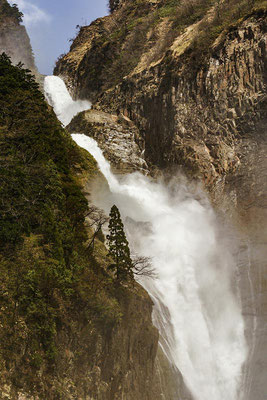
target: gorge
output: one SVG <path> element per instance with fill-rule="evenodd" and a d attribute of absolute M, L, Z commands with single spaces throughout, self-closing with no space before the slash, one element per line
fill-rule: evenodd
<path fill-rule="evenodd" d="M 58 59 L 53 76 L 42 79 L 37 73 L 27 40 L 22 38 L 19 47 L 39 81 L 49 106 L 44 103 L 33 84 L 3 58 L 0 63 L 1 103 L 2 192 L 1 273 L 1 300 L 0 393 L 2 399 L 178 400 L 266 400 L 267 345 L 266 184 L 266 1 L 231 1 L 125 0 L 109 2 L 111 14 L 79 29 L 68 53 Z M 97 237 L 93 253 L 87 250 L 94 229 L 90 216 L 92 206 L 108 214 L 113 203 L 119 206 L 132 253 L 150 257 L 157 274 L 156 279 L 138 278 L 136 284 L 118 287 L 108 269 L 109 262 L 103 234 Z M 0 50 L 10 54 L 15 62 L 15 31 L 26 33 L 19 23 L 8 16 L 0 18 Z"/>
<path fill-rule="evenodd" d="M 94 140 L 82 134 L 72 134 L 76 143 L 88 151 L 97 161 L 100 169 L 109 184 L 109 190 L 105 191 L 99 189 L 99 194 L 93 193 L 93 202 L 108 214 L 112 205 L 116 204 L 122 212 L 133 251 L 152 258 L 158 277 L 152 282 L 143 278 L 141 283 L 151 296 L 154 304 L 154 321 L 161 334 L 161 346 L 170 363 L 180 370 L 195 399 L 207 400 L 211 397 L 216 400 L 243 398 L 243 393 L 241 374 L 243 365 L 246 359 L 247 351 L 244 335 L 244 327 L 239 300 L 239 290 L 237 281 L 232 282 L 235 266 L 235 262 L 224 239 L 220 236 L 214 214 L 203 194 L 199 190 L 193 195 L 186 186 L 186 182 L 174 180 L 167 186 L 158 182 L 154 182 L 138 173 L 123 176 L 120 182 L 111 172 L 111 169 Z M 70 103 L 70 98 L 64 92 L 64 83 L 55 77 L 46 77 L 44 86 L 46 95 L 62 123 L 76 114 L 79 102 Z M 202 201 L 196 201 L 194 197 L 202 197 Z M 231 286 L 235 286 L 235 294 Z M 81 112 L 84 105 L 80 104 Z"/>

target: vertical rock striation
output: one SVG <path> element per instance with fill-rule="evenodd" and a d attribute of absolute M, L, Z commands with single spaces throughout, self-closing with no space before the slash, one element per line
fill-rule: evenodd
<path fill-rule="evenodd" d="M 202 31 L 215 28 L 208 21 L 218 19 L 216 6 L 210 8 L 206 13 L 178 32 L 168 13 L 172 12 L 172 8 L 151 2 L 143 14 L 137 11 L 137 2 L 127 2 L 113 14 L 82 30 L 74 42 L 70 52 L 59 61 L 55 71 L 73 83 L 73 93 L 94 99 L 93 108 L 113 114 L 123 115 L 137 126 L 148 165 L 166 169 L 181 169 L 191 178 L 201 180 L 209 193 L 212 200 L 223 217 L 235 227 L 239 242 L 239 274 L 244 315 L 247 323 L 247 336 L 250 346 L 250 354 L 244 376 L 245 400 L 264 400 L 267 389 L 263 374 L 267 367 L 266 340 L 267 293 L 266 214 L 267 183 L 266 176 L 266 90 L 267 80 L 266 57 L 266 4 L 261 1 L 261 6 L 252 9 L 241 18 L 236 19 L 212 39 Z M 112 66 L 118 65 L 113 39 L 115 34 L 120 51 L 131 57 L 131 40 L 137 40 L 141 29 L 145 30 L 143 50 L 137 50 L 135 61 L 113 80 Z M 148 27 L 152 13 L 161 13 L 161 19 L 153 20 L 153 28 Z M 115 24 L 122 21 L 124 15 L 126 30 L 118 30 Z M 93 73 L 97 63 L 99 76 Z M 153 39 L 156 35 L 157 44 Z"/>

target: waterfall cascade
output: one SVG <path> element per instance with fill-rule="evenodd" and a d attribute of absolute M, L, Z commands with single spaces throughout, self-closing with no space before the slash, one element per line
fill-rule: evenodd
<path fill-rule="evenodd" d="M 68 125 L 74 116 L 78 113 L 87 109 L 91 108 L 91 103 L 86 100 L 80 100 L 74 101 L 70 95 L 67 89 L 65 84 L 62 79 L 56 76 L 47 76 L 44 81 L 44 89 L 46 98 L 49 104 L 53 107 L 56 114 L 64 126 Z"/>
<path fill-rule="evenodd" d="M 161 334 L 161 346 L 171 364 L 180 370 L 188 387 L 196 400 L 242 400 L 241 378 L 242 367 L 246 359 L 247 348 L 244 336 L 244 324 L 234 279 L 235 261 L 218 225 L 215 214 L 204 196 L 199 200 L 189 191 L 184 183 L 175 181 L 167 185 L 154 181 L 138 173 L 126 175 L 120 178 L 113 175 L 109 165 L 95 141 L 84 135 L 74 133 L 73 138 L 77 144 L 90 152 L 95 158 L 110 188 L 103 188 L 101 193 L 95 193 L 94 202 L 108 213 L 111 206 L 115 204 L 119 207 L 124 221 L 132 251 L 151 258 L 157 273 L 157 279 L 153 280 L 142 278 L 141 283 L 149 293 L 154 303 L 153 319 Z M 70 112 L 68 118 L 72 117 L 70 103 L 64 108 L 64 99 L 61 95 L 62 85 L 48 76 L 46 84 L 46 96 L 51 102 L 64 124 L 66 116 L 62 116 L 62 108 Z"/>

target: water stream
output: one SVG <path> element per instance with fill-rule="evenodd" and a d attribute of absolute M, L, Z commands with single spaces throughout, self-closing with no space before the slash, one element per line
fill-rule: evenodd
<path fill-rule="evenodd" d="M 108 183 L 94 193 L 94 202 L 108 213 L 112 205 L 116 204 L 121 212 L 132 251 L 151 258 L 158 277 L 154 280 L 143 278 L 141 283 L 149 293 L 154 303 L 153 320 L 161 335 L 160 345 L 171 363 L 180 370 L 188 387 L 196 400 L 242 400 L 242 367 L 247 357 L 247 349 L 244 333 L 244 324 L 234 279 L 236 264 L 226 237 L 218 224 L 216 216 L 204 195 L 198 190 L 190 191 L 184 180 L 174 179 L 169 183 L 156 182 L 138 173 L 130 174 L 120 177 L 113 175 L 109 164 L 94 140 L 82 134 L 72 134 L 73 138 L 79 146 L 83 147 L 93 155 Z M 45 85 L 47 98 L 64 124 L 72 117 L 71 112 L 76 113 L 78 104 L 74 101 L 71 107 L 69 99 L 65 107 L 62 85 L 55 77 L 47 77 Z"/>
<path fill-rule="evenodd" d="M 56 76 L 50 76 L 45 78 L 44 83 L 44 89 L 46 98 L 49 104 L 53 107 L 56 114 L 58 118 L 64 126 L 68 125 L 76 114 L 87 109 L 91 108 L 91 103 L 86 100 L 80 100 L 74 101 L 69 93 L 67 88 L 65 84 L 62 79 Z"/>

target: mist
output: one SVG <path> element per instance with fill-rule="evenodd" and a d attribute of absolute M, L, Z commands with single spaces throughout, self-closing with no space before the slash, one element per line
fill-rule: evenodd
<path fill-rule="evenodd" d="M 242 369 L 247 353 L 247 347 L 244 335 L 244 327 L 239 296 L 234 274 L 236 267 L 234 257 L 224 232 L 217 223 L 216 215 L 203 194 L 198 190 L 190 192 L 183 179 L 180 185 L 175 179 L 167 185 L 161 182 L 156 182 L 138 173 L 127 175 L 119 179 L 112 174 L 110 167 L 94 140 L 83 135 L 74 134 L 73 138 L 77 144 L 90 152 L 96 159 L 101 171 L 109 183 L 93 193 L 93 202 L 108 213 L 112 205 L 116 204 L 120 210 L 125 224 L 132 252 L 151 258 L 152 262 L 157 274 L 156 281 L 143 278 L 140 282 L 149 293 L 154 303 L 153 320 L 161 335 L 161 346 L 170 363 L 181 371 L 186 383 L 196 400 L 237 400 L 240 394 Z"/>
<path fill-rule="evenodd" d="M 124 222 L 132 253 L 151 258 L 157 279 L 141 278 L 140 282 L 150 295 L 154 303 L 153 321 L 160 333 L 160 344 L 170 364 L 180 371 L 195 400 L 237 400 L 242 398 L 242 369 L 248 353 L 244 332 L 244 321 L 242 315 L 238 285 L 235 278 L 236 264 L 232 249 L 226 234 L 219 224 L 215 213 L 199 187 L 193 190 L 184 178 L 175 177 L 167 184 L 160 181 L 156 181 L 137 172 L 119 177 L 112 174 L 110 165 L 94 140 L 82 134 L 72 134 L 74 141 L 94 156 L 108 184 L 99 185 L 92 193 L 92 202 L 108 214 L 112 205 L 116 204 L 120 211 Z M 77 102 L 73 102 L 73 108 L 70 107 L 70 101 L 58 78 L 47 77 L 45 83 L 46 97 L 63 123 L 67 121 L 65 111 L 70 119 L 76 111 Z"/>

